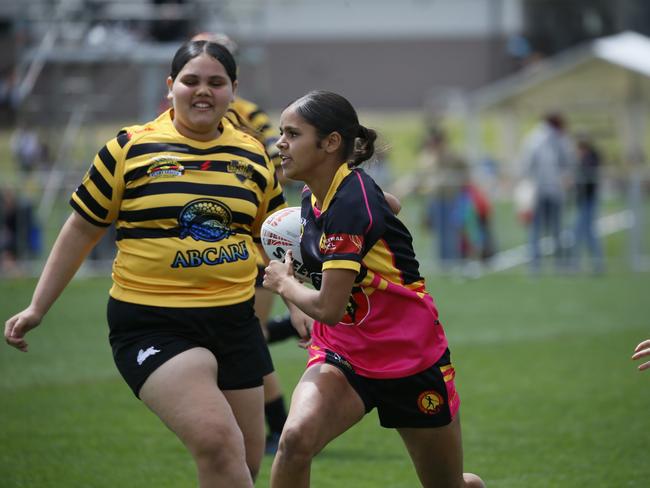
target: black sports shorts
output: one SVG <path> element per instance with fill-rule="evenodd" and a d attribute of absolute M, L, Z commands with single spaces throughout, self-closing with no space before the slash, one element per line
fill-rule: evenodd
<path fill-rule="evenodd" d="M 191 348 L 204 347 L 213 353 L 219 365 L 217 382 L 220 389 L 229 390 L 252 388 L 263 384 L 263 377 L 273 371 L 272 360 L 253 307 L 254 299 L 237 304 L 219 307 L 173 308 L 142 305 L 120 301 L 110 297 L 106 311 L 110 331 L 109 338 L 117 368 L 136 396 L 149 375 L 161 365 L 174 356 Z"/>
<path fill-rule="evenodd" d="M 455 372 L 450 360 L 450 353 L 448 348 L 440 359 L 432 366 L 419 373 L 406 377 L 391 379 L 375 379 L 358 375 L 347 360 L 338 354 L 326 349 L 325 363 L 334 365 L 344 373 L 348 381 L 362 399 L 367 413 L 376 407 L 382 428 L 418 428 L 439 427 L 449 424 L 457 413 L 460 402 L 454 383 Z"/>

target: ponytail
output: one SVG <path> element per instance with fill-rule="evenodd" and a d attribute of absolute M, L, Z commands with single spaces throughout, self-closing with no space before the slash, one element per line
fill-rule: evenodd
<path fill-rule="evenodd" d="M 356 167 L 373 156 L 375 149 L 375 141 L 377 138 L 377 134 L 375 130 L 367 128 L 359 123 L 357 134 L 354 143 L 354 147 L 349 164 L 350 167 Z"/>

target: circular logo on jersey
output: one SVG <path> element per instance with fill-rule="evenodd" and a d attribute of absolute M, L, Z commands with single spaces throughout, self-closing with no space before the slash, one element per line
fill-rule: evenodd
<path fill-rule="evenodd" d="M 433 415 L 438 413 L 444 404 L 444 400 L 442 396 L 438 393 L 432 390 L 428 391 L 425 391 L 420 394 L 417 401 L 420 411 L 428 415 Z"/>
<path fill-rule="evenodd" d="M 180 238 L 183 239 L 189 236 L 198 241 L 216 242 L 228 237 L 235 233 L 230 227 L 232 220 L 232 214 L 229 208 L 219 201 L 212 199 L 197 199 L 187 204 L 181 211 L 178 219 L 181 227 Z"/>
<path fill-rule="evenodd" d="M 345 325 L 360 325 L 370 313 L 370 307 L 369 298 L 361 288 L 354 288 L 353 289 L 346 307 L 345 313 L 340 322 Z"/>

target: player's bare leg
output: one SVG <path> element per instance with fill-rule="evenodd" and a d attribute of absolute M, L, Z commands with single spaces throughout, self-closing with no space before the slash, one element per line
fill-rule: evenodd
<path fill-rule="evenodd" d="M 312 459 L 332 440 L 347 430 L 363 418 L 365 410 L 362 400 L 347 381 L 343 373 L 336 367 L 326 364 L 318 364 L 307 369 L 294 391 L 288 418 L 280 440 L 279 448 L 272 467 L 271 488 L 297 488 L 308 487 L 310 483 L 310 472 Z"/>
<path fill-rule="evenodd" d="M 424 488 L 460 488 L 464 487 L 473 488 L 484 488 L 485 484 L 479 477 L 471 473 L 463 473 L 463 460 L 460 419 L 458 414 L 450 424 L 443 427 L 423 429 L 415 428 L 403 428 L 397 429 L 405 444 L 412 460 L 421 483 Z"/>
<path fill-rule="evenodd" d="M 216 386 L 217 370 L 217 363 L 213 353 L 203 348 L 193 348 L 175 356 L 155 370 L 145 382 L 140 391 L 141 400 L 184 442 L 195 461 L 198 471 L 199 487 L 204 488 L 219 486 L 250 488 L 254 486 L 250 471 L 247 467 L 244 439 L 232 410 L 224 395 Z M 258 408 L 262 410 L 262 396 L 260 391 Z"/>

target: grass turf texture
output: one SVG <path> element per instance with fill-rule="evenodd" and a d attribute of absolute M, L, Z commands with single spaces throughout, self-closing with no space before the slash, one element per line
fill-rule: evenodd
<path fill-rule="evenodd" d="M 650 474 L 645 452 L 646 432 L 650 431 L 648 374 L 637 373 L 629 357 L 636 342 L 650 336 L 647 319 L 650 276 L 613 269 L 603 278 L 548 276 L 534 280 L 521 273 L 490 275 L 470 281 L 431 277 L 428 284 L 436 298 L 451 343 L 461 397 L 466 469 L 480 473 L 489 485 L 503 487 L 641 486 Z M 24 355 L 8 347 L 0 347 L 0 445 L 0 477 L 3 487 L 195 486 L 193 463 L 180 442 L 130 392 L 112 364 L 104 316 L 108 281 L 104 279 L 74 280 L 47 317 L 42 327 L 30 336 L 30 352 Z M 356 427 L 333 442 L 313 463 L 313 487 L 417 487 L 417 480 L 396 432 L 379 428 L 373 412 Z M 285 391 L 290 392 L 303 370 L 305 354 L 290 341 L 271 348 Z M 28 303 L 34 280 L 0 281 L 0 308 L 6 317 Z M 256 486 L 267 486 L 271 461 L 266 457 Z"/>
<path fill-rule="evenodd" d="M 584 275 L 528 277 L 523 267 L 469 281 L 436 275 L 430 236 L 419 231 L 419 203 L 408 197 L 401 217 L 413 232 L 417 252 L 451 344 L 461 398 L 466 470 L 479 473 L 491 487 L 600 487 L 645 486 L 650 470 L 645 452 L 650 421 L 647 411 L 650 400 L 650 372 L 637 373 L 629 355 L 640 340 L 650 337 L 648 292 L 650 273 L 630 274 L 625 258 L 627 237 L 620 233 L 607 238 L 608 274 L 595 278 Z M 133 486 L 182 487 L 197 486 L 193 462 L 180 442 L 134 397 L 117 372 L 111 358 L 105 314 L 108 279 L 78 279 L 70 285 L 37 331 L 29 335 L 30 351 L 27 355 L 2 345 L 0 353 L 0 487 L 94 487 Z M 411 464 L 396 432 L 380 428 L 373 412 L 357 426 L 333 442 L 313 461 L 313 488 L 352 486 L 359 488 L 419 486 Z M 411 167 L 419 138 L 417 120 L 378 128 L 392 142 L 392 157 L 402 169 Z M 270 348 L 287 397 L 304 369 L 305 354 L 291 340 Z M 27 305 L 35 280 L 0 280 L 0 316 L 3 320 Z M 495 226 L 500 250 L 523 243 L 524 229 L 516 226 L 510 205 L 495 203 Z M 47 233 L 47 249 L 68 210 L 66 194 L 61 197 Z M 256 486 L 268 486 L 271 458 L 265 460 Z"/>

